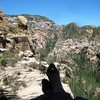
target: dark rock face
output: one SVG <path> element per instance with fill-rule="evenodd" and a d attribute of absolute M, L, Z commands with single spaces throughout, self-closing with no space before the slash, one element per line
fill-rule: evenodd
<path fill-rule="evenodd" d="M 10 41 L 6 39 L 5 39 L 2 37 L 0 37 L 0 43 L 1 43 L 3 48 L 6 48 L 7 43 L 10 43 Z"/>
<path fill-rule="evenodd" d="M 98 53 L 99 54 L 96 54 L 97 57 L 100 61 L 100 53 Z"/>
<path fill-rule="evenodd" d="M 28 38 L 26 37 L 13 37 L 12 39 L 17 43 L 23 42 L 27 42 L 28 40 Z"/>
<path fill-rule="evenodd" d="M 1 96 L 0 99 L 1 100 L 7 100 L 9 99 L 5 96 Z"/>
<path fill-rule="evenodd" d="M 18 97 L 16 97 L 18 96 L 13 94 L 9 91 L 4 89 L 0 89 L 0 100 L 22 100 Z"/>
<path fill-rule="evenodd" d="M 14 37 L 12 38 L 13 40 L 13 47 L 15 50 L 16 46 L 19 50 L 20 51 L 30 50 L 30 46 L 29 41 L 27 37 Z"/>
<path fill-rule="evenodd" d="M 0 16 L 0 20 L 3 20 L 2 16 L 1 18 Z"/>
<path fill-rule="evenodd" d="M 77 97 L 73 100 L 88 100 L 88 99 L 80 97 Z"/>

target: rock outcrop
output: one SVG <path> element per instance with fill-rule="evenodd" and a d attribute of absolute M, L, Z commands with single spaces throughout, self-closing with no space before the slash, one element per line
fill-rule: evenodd
<path fill-rule="evenodd" d="M 67 92 L 73 96 L 74 97 L 69 86 L 69 85 L 73 87 L 71 88 L 75 88 L 75 87 L 78 82 L 82 84 L 83 88 L 82 92 L 84 92 L 84 93 L 80 95 L 85 95 L 85 97 L 90 97 L 90 93 L 95 92 L 96 88 L 100 82 L 99 80 L 100 74 L 99 75 L 100 70 L 99 65 L 100 67 L 100 27 L 92 26 L 85 26 L 81 27 L 74 23 L 73 22 L 67 25 L 63 25 L 59 26 L 55 24 L 55 22 L 43 16 L 29 15 L 25 14 L 21 15 L 5 15 L 1 9 L 0 11 L 0 83 L 1 87 L 7 87 L 7 89 L 12 91 L 16 91 L 16 93 L 21 99 L 25 99 L 28 100 L 28 99 L 37 97 L 39 95 L 44 98 L 44 95 L 44 94 L 48 95 L 54 94 L 53 95 L 53 97 L 51 96 L 52 99 L 58 97 L 54 95 L 56 95 L 60 94 L 62 97 L 66 95 L 69 99 L 70 96 L 65 94 Z M 55 67 L 48 67 L 50 63 L 54 63 L 54 62 L 58 65 Z M 87 75 L 94 79 L 91 82 L 87 80 L 86 75 Z M 91 83 L 95 81 L 96 87 L 95 85 L 92 89 Z M 81 100 L 82 98 L 80 97 L 76 97 L 75 100 Z M 46 79 L 44 79 L 45 75 L 47 69 L 47 74 Z M 87 72 L 87 74 L 83 76 L 84 72 Z M 41 79 L 42 81 L 42 90 L 41 88 Z M 82 78 L 78 78 L 81 77 L 81 72 L 83 77 Z M 91 77 L 90 73 L 92 73 L 93 77 Z M 54 70 L 56 70 L 56 76 L 55 74 Z M 89 84 L 91 86 L 91 90 L 89 86 Z M 74 89 L 72 90 L 76 93 Z M 43 90 L 43 95 L 41 95 Z M 49 81 L 47 78 L 48 75 Z M 57 81 L 56 83 L 53 81 Z M 77 91 L 79 94 L 81 93 Z M 46 98 L 48 98 L 48 96 L 45 97 Z M 57 66 L 58 70 L 56 68 Z M 59 74 L 60 71 L 60 76 Z M 17 85 L 15 84 L 18 83 Z M 65 84 L 62 83 L 67 83 Z"/>

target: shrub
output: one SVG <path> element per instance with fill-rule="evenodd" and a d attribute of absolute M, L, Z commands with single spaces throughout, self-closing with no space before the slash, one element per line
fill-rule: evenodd
<path fill-rule="evenodd" d="M 39 69 L 43 75 L 44 74 L 45 74 L 47 70 L 45 66 L 41 65 L 39 68 Z"/>
<path fill-rule="evenodd" d="M 19 89 L 20 86 L 26 87 L 26 86 L 25 82 L 21 81 L 19 81 L 17 76 L 12 75 L 10 76 L 4 76 L 3 80 L 3 84 L 6 86 L 9 86 L 11 88 L 12 92 L 16 94 L 16 93 Z"/>
<path fill-rule="evenodd" d="M 20 60 L 18 56 L 15 52 L 7 51 L 5 51 L 4 53 L 3 51 L 2 58 L 1 62 L 0 62 L 2 66 L 7 66 L 5 65 L 14 66 L 17 61 Z"/>
<path fill-rule="evenodd" d="M 44 60 L 45 58 L 46 56 L 47 58 L 48 52 L 46 51 L 47 50 L 42 48 L 38 50 L 39 56 L 39 57 L 40 60 Z"/>
<path fill-rule="evenodd" d="M 15 53 L 10 51 L 5 51 L 3 54 L 3 58 L 7 59 L 8 58 L 13 58 L 15 55 Z"/>
<path fill-rule="evenodd" d="M 99 100 L 98 98 L 98 94 L 96 97 L 94 94 L 96 87 L 100 87 L 100 83 L 99 78 L 100 78 L 100 74 L 97 68 L 98 68 L 96 64 L 95 65 L 90 63 L 91 62 L 87 61 L 86 56 L 84 52 L 80 52 L 79 54 L 72 56 L 73 59 L 77 65 L 76 70 L 72 71 L 74 72 L 74 80 L 70 80 L 70 87 L 71 87 L 73 92 L 75 95 L 76 96 L 82 96 L 88 98 L 90 100 Z"/>
<path fill-rule="evenodd" d="M 32 63 L 28 66 L 34 69 L 39 69 L 39 65 L 35 63 Z"/>
<path fill-rule="evenodd" d="M 2 66 L 6 67 L 7 61 L 4 59 L 3 58 L 0 62 L 1 66 Z"/>

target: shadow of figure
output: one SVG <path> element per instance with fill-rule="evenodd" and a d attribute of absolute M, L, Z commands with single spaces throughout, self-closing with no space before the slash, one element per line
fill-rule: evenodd
<path fill-rule="evenodd" d="M 0 96 L 0 100 L 9 100 L 6 95 L 5 95 L 1 93 Z M 0 90 L 0 92 L 1 92 L 1 91 Z"/>
<path fill-rule="evenodd" d="M 42 80 L 42 90 L 44 94 L 34 99 L 30 99 L 32 100 L 88 100 L 81 97 L 77 97 L 74 99 L 73 99 L 69 93 L 65 92 L 65 91 L 62 86 L 60 79 L 60 75 L 58 70 L 53 63 L 51 64 L 50 64 L 47 70 L 47 75 L 49 80 L 45 79 Z"/>
<path fill-rule="evenodd" d="M 10 94 L 9 91 L 2 89 L 0 89 L 0 100 L 17 100 L 21 99 L 17 97 L 17 95 Z"/>

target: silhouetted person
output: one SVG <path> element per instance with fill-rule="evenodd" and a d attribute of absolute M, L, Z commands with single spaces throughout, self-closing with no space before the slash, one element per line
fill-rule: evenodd
<path fill-rule="evenodd" d="M 34 99 L 30 99 L 33 100 L 88 100 L 86 99 L 81 97 L 77 97 L 74 99 L 73 99 L 69 93 L 65 92 L 62 86 L 60 79 L 60 75 L 58 70 L 55 66 L 54 64 L 50 64 L 47 70 L 47 75 L 49 80 L 45 79 L 42 80 L 42 90 L 44 94 L 45 95 L 40 95 L 40 96 Z"/>
<path fill-rule="evenodd" d="M 51 84 L 50 81 L 46 80 L 48 79 L 43 79 L 42 82 L 42 90 L 45 95 L 51 95 L 53 93 L 53 89 Z"/>
<path fill-rule="evenodd" d="M 34 99 L 31 100 L 72 100 L 72 99 L 69 93 L 66 93 L 63 88 L 61 84 L 59 72 L 55 66 L 54 64 L 50 64 L 50 65 L 47 70 L 47 75 L 49 79 L 50 80 L 44 79 L 42 81 L 42 90 L 44 94 L 45 95 L 42 95 Z"/>
<path fill-rule="evenodd" d="M 50 100 L 72 100 L 72 98 L 69 93 L 66 93 L 63 88 L 60 80 L 60 75 L 58 70 L 53 63 L 51 64 L 50 64 L 47 70 L 47 75 L 49 79 L 49 81 L 50 81 L 53 88 L 53 94 Z"/>
<path fill-rule="evenodd" d="M 49 97 L 51 96 L 53 92 L 52 91 L 52 87 L 50 81 L 49 81 L 46 79 L 42 79 L 42 90 L 44 94 L 45 95 L 40 95 L 40 96 L 34 99 L 30 99 L 33 100 L 50 100 L 47 98 L 51 98 Z"/>
<path fill-rule="evenodd" d="M 53 90 L 54 92 L 62 90 L 62 85 L 61 84 L 59 71 L 57 69 L 54 64 L 50 64 L 47 70 L 47 75 L 53 87 Z"/>

